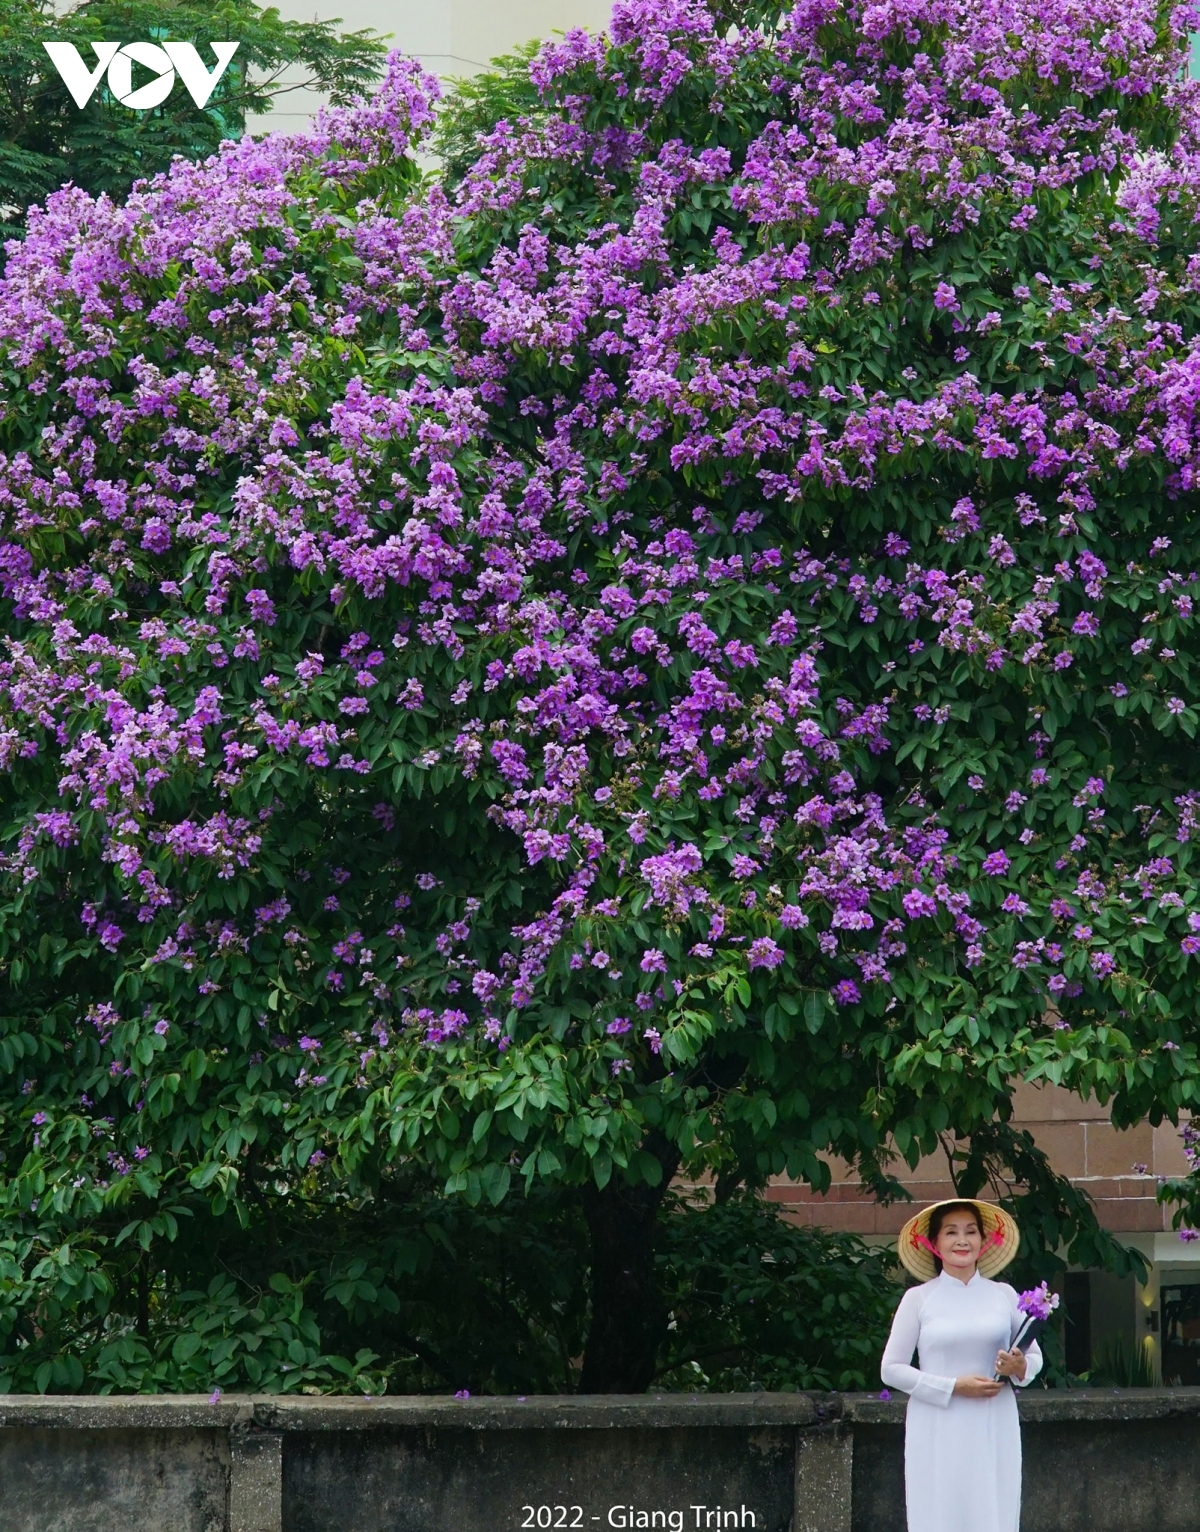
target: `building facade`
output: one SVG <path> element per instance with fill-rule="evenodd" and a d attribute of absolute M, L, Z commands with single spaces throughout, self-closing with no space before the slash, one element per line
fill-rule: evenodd
<path fill-rule="evenodd" d="M 277 8 L 286 19 L 298 21 L 340 21 L 341 31 L 353 31 L 368 28 L 390 39 L 390 45 L 419 59 L 427 70 L 445 80 L 466 76 L 485 68 L 490 60 L 534 39 L 543 39 L 579 26 L 598 32 L 607 25 L 612 0 L 438 0 L 438 4 L 414 0 L 315 0 L 281 0 Z M 290 88 L 278 98 L 273 112 L 248 124 L 252 132 L 303 130 L 323 101 L 316 92 Z"/>

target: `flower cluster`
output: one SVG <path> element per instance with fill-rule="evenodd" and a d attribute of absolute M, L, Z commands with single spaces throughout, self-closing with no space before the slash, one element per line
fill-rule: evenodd
<path fill-rule="evenodd" d="M 1021 1312 L 1031 1319 L 1045 1322 L 1059 1306 L 1060 1295 L 1049 1291 L 1047 1283 L 1043 1281 L 1039 1286 L 1022 1292 L 1018 1298 L 1018 1306 Z"/>

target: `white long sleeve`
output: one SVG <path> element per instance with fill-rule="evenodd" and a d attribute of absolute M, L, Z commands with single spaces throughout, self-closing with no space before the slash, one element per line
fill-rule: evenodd
<path fill-rule="evenodd" d="M 919 1340 L 922 1288 L 912 1288 L 905 1292 L 897 1309 L 881 1365 L 882 1381 L 889 1387 L 894 1387 L 921 1401 L 944 1409 L 950 1405 L 956 1379 L 925 1372 L 911 1364 Z"/>
<path fill-rule="evenodd" d="M 1043 1363 L 1043 1355 L 1036 1340 L 1021 1348 L 1026 1358 L 1027 1366 L 1025 1377 L 1019 1380 L 1015 1378 L 1011 1380 L 1016 1387 L 1025 1387 L 1032 1383 L 1042 1369 Z"/>

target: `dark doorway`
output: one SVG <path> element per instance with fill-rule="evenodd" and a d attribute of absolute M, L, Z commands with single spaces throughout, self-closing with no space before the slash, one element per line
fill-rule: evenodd
<path fill-rule="evenodd" d="M 1170 1385 L 1194 1385 L 1200 1382 L 1200 1284 L 1172 1285 L 1164 1284 L 1162 1294 L 1162 1372 L 1164 1382 Z"/>
<path fill-rule="evenodd" d="M 1065 1362 L 1068 1372 L 1077 1375 L 1089 1372 L 1091 1365 L 1092 1340 L 1091 1331 L 1091 1285 L 1089 1272 L 1068 1272 L 1064 1280 L 1064 1299 L 1066 1315 L 1065 1334 Z"/>

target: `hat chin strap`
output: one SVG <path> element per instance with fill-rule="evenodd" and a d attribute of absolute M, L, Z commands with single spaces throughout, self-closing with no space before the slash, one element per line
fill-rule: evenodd
<path fill-rule="evenodd" d="M 926 1235 L 914 1230 L 910 1240 L 912 1244 L 925 1249 L 940 1260 L 941 1256 L 933 1242 Z M 1002 1227 L 998 1226 L 983 1243 L 980 1254 L 991 1247 L 1002 1245 L 1004 1240 L 1004 1232 Z"/>

